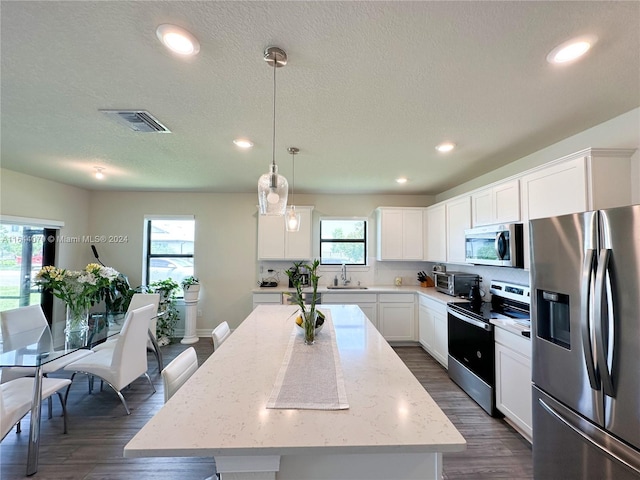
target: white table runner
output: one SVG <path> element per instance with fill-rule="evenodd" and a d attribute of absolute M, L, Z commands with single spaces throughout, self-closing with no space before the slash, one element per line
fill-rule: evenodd
<path fill-rule="evenodd" d="M 317 334 L 313 345 L 304 345 L 304 335 L 299 332 L 299 328 L 294 325 L 282 365 L 278 373 L 275 384 L 266 407 L 276 409 L 301 409 L 340 410 L 349 408 L 341 365 L 335 337 L 335 332 L 330 312 L 326 312 L 325 322 L 322 331 Z"/>

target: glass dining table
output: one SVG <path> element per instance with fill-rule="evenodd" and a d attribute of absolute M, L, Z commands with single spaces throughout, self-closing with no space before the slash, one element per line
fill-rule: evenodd
<path fill-rule="evenodd" d="M 0 368 L 21 367 L 33 368 L 35 377 L 31 410 L 27 466 L 27 476 L 37 473 L 40 436 L 40 428 L 43 367 L 47 364 L 72 353 L 82 348 L 90 348 L 103 341 L 110 336 L 117 334 L 123 325 L 104 321 L 99 318 L 93 318 L 86 339 L 86 346 L 72 348 L 64 347 L 55 349 L 49 325 L 21 332 L 11 336 L 10 341 L 5 340 L 0 343 Z"/>

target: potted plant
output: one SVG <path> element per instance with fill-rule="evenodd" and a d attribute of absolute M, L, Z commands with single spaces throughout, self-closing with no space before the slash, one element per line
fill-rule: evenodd
<path fill-rule="evenodd" d="M 317 330 L 324 322 L 324 315 L 320 312 L 316 310 L 317 293 L 318 281 L 320 277 L 316 274 L 320 263 L 317 259 L 311 264 L 296 264 L 296 271 L 286 271 L 287 276 L 290 278 L 292 284 L 296 290 L 294 301 L 300 308 L 300 314 L 298 324 L 304 331 L 305 344 L 313 344 L 315 340 L 315 335 Z M 305 299 L 302 291 L 304 287 L 301 276 L 296 274 L 299 267 L 303 267 L 307 269 L 309 273 L 309 280 L 312 290 L 311 305 L 305 305 Z"/>
<path fill-rule="evenodd" d="M 89 308 L 100 301 L 103 297 L 103 292 L 111 287 L 114 281 L 120 274 L 114 269 L 93 263 L 89 263 L 82 271 L 74 271 L 58 268 L 54 266 L 45 266 L 36 274 L 36 284 L 46 290 L 51 291 L 53 295 L 62 300 L 66 307 L 65 343 L 67 347 L 81 347 L 86 345 L 89 322 Z"/>
<path fill-rule="evenodd" d="M 171 343 L 171 339 L 174 335 L 175 327 L 179 318 L 179 314 L 176 305 L 176 293 L 179 288 L 179 284 L 170 278 L 163 280 L 154 282 L 149 285 L 147 289 L 150 293 L 160 293 L 160 299 L 156 331 L 156 335 L 159 346 L 167 345 Z"/>
<path fill-rule="evenodd" d="M 106 314 L 107 318 L 110 323 L 117 322 L 123 318 L 127 311 L 132 298 L 136 291 L 132 289 L 126 276 L 120 273 L 111 283 L 108 287 L 102 289 L 101 296 L 104 300 L 106 309 Z"/>
<path fill-rule="evenodd" d="M 181 284 L 183 289 L 185 302 L 197 302 L 200 289 L 200 284 L 198 278 L 191 276 L 187 276 L 182 280 Z"/>

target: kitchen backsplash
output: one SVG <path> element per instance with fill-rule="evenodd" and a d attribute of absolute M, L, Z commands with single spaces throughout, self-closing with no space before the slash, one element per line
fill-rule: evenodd
<path fill-rule="evenodd" d="M 420 270 L 431 274 L 434 263 L 430 262 L 408 262 L 378 261 L 374 258 L 369 258 L 369 266 L 365 267 L 347 266 L 347 275 L 351 280 L 352 285 L 360 282 L 363 286 L 374 285 L 394 285 L 396 277 L 401 277 L 403 285 L 418 285 L 417 274 Z M 525 270 L 512 268 L 483 266 L 445 264 L 448 271 L 457 271 L 477 274 L 482 277 L 481 289 L 485 294 L 489 294 L 489 288 L 491 280 L 502 280 L 525 285 L 529 285 L 529 272 Z M 293 262 L 260 262 L 258 266 L 257 281 L 274 279 L 278 281 L 279 287 L 287 287 L 289 282 L 285 271 L 292 266 Z M 331 285 L 336 274 L 340 280 L 340 266 L 319 267 L 320 280 L 318 285 L 323 286 Z M 269 272 L 270 268 L 274 272 Z"/>
<path fill-rule="evenodd" d="M 483 266 L 445 264 L 447 272 L 460 272 L 477 274 L 481 276 L 482 280 L 480 287 L 486 299 L 488 299 L 490 284 L 492 280 L 500 280 L 523 285 L 530 285 L 529 276 L 529 271 L 516 268 Z M 427 262 L 428 270 L 424 270 L 430 272 L 435 263 Z"/>

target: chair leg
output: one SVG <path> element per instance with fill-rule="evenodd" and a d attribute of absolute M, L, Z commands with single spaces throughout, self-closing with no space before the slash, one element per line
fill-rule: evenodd
<path fill-rule="evenodd" d="M 70 388 L 73 383 L 74 378 L 77 373 L 78 372 L 74 372 L 71 377 L 71 383 L 67 387 L 65 394 L 64 401 L 65 405 L 66 405 Z"/>
<path fill-rule="evenodd" d="M 162 353 L 161 354 L 160 348 L 157 342 L 157 340 L 149 331 L 149 337 L 153 347 L 152 350 L 155 356 L 158 363 L 158 368 L 160 373 L 164 369 Z"/>
<path fill-rule="evenodd" d="M 121 392 L 116 390 L 116 392 L 122 403 L 126 411 L 127 415 L 130 415 L 130 411 L 127 404 L 125 399 Z"/>
<path fill-rule="evenodd" d="M 52 408 L 53 410 L 52 403 L 52 398 L 50 397 L 48 397 L 48 419 L 51 419 L 52 417 Z M 43 377 L 47 377 L 47 374 L 43 374 Z"/>
<path fill-rule="evenodd" d="M 151 380 L 150 379 L 149 375 L 145 372 L 144 374 L 148 381 L 150 385 L 153 390 L 153 393 L 156 393 L 156 390 Z"/>
<path fill-rule="evenodd" d="M 59 398 L 61 405 L 63 413 L 63 419 L 64 429 L 63 433 L 67 435 L 67 415 L 66 404 L 62 395 L 60 392 L 56 392 Z"/>
<path fill-rule="evenodd" d="M 158 364 L 158 368 L 159 372 L 162 372 L 163 368 L 162 360 L 160 356 L 160 352 L 158 350 L 154 349 L 153 352 L 154 355 Z"/>

